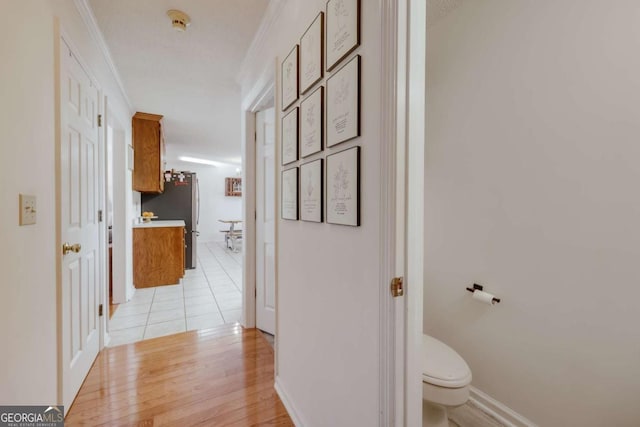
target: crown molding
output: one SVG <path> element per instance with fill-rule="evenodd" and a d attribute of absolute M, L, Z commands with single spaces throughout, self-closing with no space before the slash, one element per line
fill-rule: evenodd
<path fill-rule="evenodd" d="M 268 7 L 257 31 L 240 67 L 236 81 L 241 87 L 251 70 L 250 65 L 251 60 L 255 57 L 256 53 L 262 51 L 266 42 L 267 38 L 266 36 L 279 19 L 281 15 L 287 0 L 270 0 Z"/>
<path fill-rule="evenodd" d="M 88 4 L 88 0 L 74 0 L 74 3 L 92 37 L 98 46 L 120 90 L 122 96 L 130 111 L 133 111 L 133 107 L 122 82 L 120 75 L 111 55 L 107 44 L 94 16 L 91 6 Z"/>

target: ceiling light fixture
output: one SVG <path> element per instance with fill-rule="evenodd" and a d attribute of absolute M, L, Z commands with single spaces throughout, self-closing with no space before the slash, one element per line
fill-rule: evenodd
<path fill-rule="evenodd" d="M 191 23 L 190 18 L 187 14 L 181 11 L 172 9 L 167 11 L 167 15 L 170 17 L 172 24 L 173 28 L 179 31 L 184 32 Z"/>
<path fill-rule="evenodd" d="M 199 158 L 190 157 L 184 156 L 179 156 L 178 160 L 186 162 L 201 164 L 219 167 L 220 166 L 224 165 L 223 163 L 211 160 Z"/>

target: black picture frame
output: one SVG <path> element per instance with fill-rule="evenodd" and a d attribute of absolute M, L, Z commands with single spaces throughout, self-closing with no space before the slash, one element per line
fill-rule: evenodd
<path fill-rule="evenodd" d="M 290 164 L 298 160 L 299 154 L 299 137 L 300 133 L 299 122 L 299 107 L 296 107 L 283 116 L 281 122 L 281 162 L 283 166 Z M 294 128 L 292 132 L 290 126 Z"/>
<path fill-rule="evenodd" d="M 331 71 L 355 50 L 361 44 L 361 24 L 360 20 L 361 0 L 328 0 L 326 4 L 325 56 L 326 70 Z M 355 8 L 355 16 L 351 16 L 348 22 L 340 22 L 340 16 L 343 16 L 345 9 L 353 11 Z"/>
<path fill-rule="evenodd" d="M 299 74 L 300 86 L 300 93 L 303 95 L 313 88 L 324 76 L 324 35 L 325 29 L 324 12 L 319 12 L 302 36 L 300 40 L 300 70 Z M 317 54 L 317 58 L 307 58 L 307 43 L 320 44 L 315 46 L 313 54 Z M 308 69 L 314 64 L 318 65 L 312 69 Z M 310 74 L 309 78 L 306 74 Z"/>
<path fill-rule="evenodd" d="M 361 181 L 360 177 L 361 151 L 360 146 L 356 146 L 331 154 L 326 157 L 325 176 L 325 223 L 332 224 L 350 226 L 356 227 L 361 225 L 361 212 L 360 195 Z M 335 163 L 341 162 L 340 167 L 336 168 Z M 345 161 L 349 162 L 346 167 L 343 166 Z M 355 178 L 355 183 L 351 182 Z M 345 183 L 346 179 L 350 182 Z"/>
<path fill-rule="evenodd" d="M 351 60 L 346 63 L 330 77 L 326 80 L 326 115 L 324 119 L 326 128 L 324 137 L 325 141 L 325 146 L 329 148 L 353 139 L 359 137 L 361 133 L 361 70 L 362 68 L 360 55 L 356 55 Z M 342 100 L 346 104 L 352 103 L 352 107 L 355 111 L 349 110 L 353 117 L 349 126 L 344 125 L 345 116 L 340 107 L 336 107 L 336 98 L 341 97 L 340 93 L 344 93 L 348 93 L 348 99 Z M 344 79 L 349 77 L 355 77 L 355 93 L 352 93 L 342 87 Z M 350 76 L 348 72 L 353 72 L 352 67 L 356 67 L 354 76 Z M 338 89 L 334 89 L 334 85 L 338 85 Z"/>
<path fill-rule="evenodd" d="M 299 152 L 300 158 L 306 158 L 324 150 L 325 125 L 325 91 L 324 86 L 320 86 L 300 102 L 299 121 Z M 315 148 L 308 148 L 308 140 L 314 133 L 318 138 Z M 309 111 L 310 106 L 309 103 L 317 101 L 316 97 L 319 97 L 319 105 L 315 104 L 318 108 L 313 111 Z M 310 117 L 311 113 L 314 116 Z M 317 119 L 318 123 L 315 122 Z"/>
<path fill-rule="evenodd" d="M 322 223 L 324 219 L 324 159 L 321 158 L 305 163 L 300 166 L 299 177 L 300 183 L 299 187 L 300 194 L 299 199 L 300 205 L 299 209 L 300 213 L 300 218 L 302 221 Z M 313 188 L 307 188 L 310 184 Z"/>
<path fill-rule="evenodd" d="M 298 100 L 299 96 L 299 46 L 296 44 L 281 64 L 281 93 L 282 111 L 286 111 L 290 107 Z"/>
<path fill-rule="evenodd" d="M 292 168 L 286 169 L 281 172 L 281 218 L 285 220 L 293 220 L 297 221 L 299 218 L 299 190 L 298 192 L 299 184 L 299 170 L 297 166 Z M 294 204 L 294 206 L 286 206 L 284 205 Z"/>

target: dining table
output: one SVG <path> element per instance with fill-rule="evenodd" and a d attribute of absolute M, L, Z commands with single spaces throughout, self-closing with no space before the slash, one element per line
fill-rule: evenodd
<path fill-rule="evenodd" d="M 219 223 L 228 224 L 229 228 L 226 230 L 220 230 L 225 233 L 225 241 L 227 248 L 237 252 L 237 240 L 242 238 L 242 231 L 237 229 L 236 228 L 236 224 L 242 223 L 242 220 L 232 219 L 218 219 Z"/>

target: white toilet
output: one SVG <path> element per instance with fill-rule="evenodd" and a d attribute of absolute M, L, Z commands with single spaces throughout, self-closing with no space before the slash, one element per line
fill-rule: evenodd
<path fill-rule="evenodd" d="M 422 344 L 423 356 L 423 427 L 448 427 L 447 407 L 461 406 L 469 399 L 469 386 L 472 376 L 469 366 L 461 356 L 448 346 L 440 341 L 428 335 L 424 335 Z"/>

